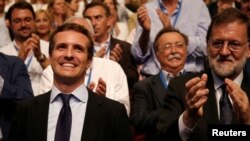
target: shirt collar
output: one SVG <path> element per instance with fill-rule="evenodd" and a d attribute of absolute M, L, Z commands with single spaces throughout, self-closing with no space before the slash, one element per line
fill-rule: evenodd
<path fill-rule="evenodd" d="M 220 89 L 220 86 L 224 84 L 224 80 L 222 80 L 217 76 L 213 70 L 212 69 L 212 74 L 214 82 L 214 87 L 216 91 L 219 87 Z M 233 81 L 240 86 L 243 79 L 243 70 Z"/>
<path fill-rule="evenodd" d="M 162 70 L 164 76 L 166 80 L 169 80 L 174 77 L 173 74 L 168 72 L 164 70 Z M 184 70 L 182 70 L 176 75 L 179 76 L 181 75 L 184 74 Z"/>
<path fill-rule="evenodd" d="M 108 39 L 105 41 L 101 43 L 94 42 L 95 49 L 97 46 L 98 48 L 103 46 L 106 45 L 108 45 L 110 41 L 111 37 L 109 33 Z M 105 46 L 107 47 L 109 46 Z"/>
<path fill-rule="evenodd" d="M 160 10 L 166 14 L 168 13 L 166 8 L 163 3 L 162 0 L 158 0 L 159 4 Z M 173 13 L 173 15 L 176 15 L 174 14 L 178 12 L 176 11 L 179 11 L 182 1 L 183 0 L 178 0 L 177 7 Z"/>
<path fill-rule="evenodd" d="M 86 103 L 88 99 L 88 92 L 86 87 L 83 83 L 81 86 L 74 90 L 71 94 L 78 100 L 82 102 Z M 51 103 L 54 102 L 57 97 L 60 93 L 62 93 L 54 84 L 51 91 L 50 103 L 51 101 Z"/>

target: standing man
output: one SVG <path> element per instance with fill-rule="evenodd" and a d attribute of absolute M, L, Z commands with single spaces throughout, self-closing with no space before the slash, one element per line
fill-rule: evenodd
<path fill-rule="evenodd" d="M 132 103 L 133 103 L 132 107 L 131 118 L 134 126 L 137 132 L 141 133 L 146 135 L 146 141 L 155 141 L 155 136 L 157 132 L 157 128 L 156 128 L 163 105 L 166 92 L 170 79 L 176 76 L 183 74 L 183 70 L 185 63 L 187 55 L 187 50 L 188 40 L 187 36 L 183 34 L 177 30 L 173 28 L 163 28 L 156 36 L 154 43 L 154 48 L 156 52 L 156 56 L 161 65 L 161 70 L 158 74 L 144 79 L 135 84 L 134 89 L 134 97 Z"/>
<path fill-rule="evenodd" d="M 10 141 L 19 141 L 23 140 L 28 141 L 42 141 L 46 140 L 65 141 L 127 141 L 131 141 L 132 137 L 130 129 L 130 124 L 124 105 L 120 103 L 94 93 L 86 88 L 84 84 L 84 77 L 87 69 L 91 63 L 93 55 L 93 42 L 88 30 L 77 24 L 64 24 L 56 29 L 54 33 L 51 35 L 49 52 L 50 56 L 51 65 L 54 72 L 54 85 L 51 91 L 45 94 L 40 95 L 28 101 L 21 103 L 17 108 L 13 121 L 12 127 L 10 131 Z M 64 112 L 64 115 L 60 115 Z"/>
<path fill-rule="evenodd" d="M 203 1 L 203 0 L 153 0 L 146 4 L 141 6 L 137 11 L 138 22 L 135 35 L 134 41 L 132 45 L 131 52 L 136 59 L 137 63 L 142 64 L 141 74 L 145 76 L 150 76 L 159 73 L 161 67 L 159 62 L 156 57 L 154 48 L 153 47 L 153 42 L 157 33 L 164 27 L 174 27 L 179 30 L 183 33 L 187 35 L 189 39 L 189 43 L 187 49 L 188 55 L 184 69 L 188 72 L 198 72 L 204 69 L 204 59 L 207 55 L 206 50 L 206 36 L 207 30 L 211 20 L 207 7 Z"/>
<path fill-rule="evenodd" d="M 35 15 L 34 11 L 32 7 L 29 3 L 22 1 L 23 2 L 18 2 L 12 5 L 9 9 L 6 15 L 6 17 L 9 22 L 9 27 L 13 36 L 13 41 L 11 42 L 7 45 L 1 48 L 0 47 L 0 52 L 2 52 L 6 54 L 11 55 L 17 56 L 22 59 L 25 63 L 30 76 L 33 91 L 35 95 L 37 95 L 39 91 L 39 87 L 40 79 L 43 69 L 46 68 L 49 63 L 49 60 L 47 59 L 48 53 L 48 43 L 42 40 L 40 40 L 39 36 L 38 36 L 34 34 L 35 30 Z"/>
<path fill-rule="evenodd" d="M 27 70 L 23 62 L 20 58 L 13 56 L 9 56 L 2 53 L 0 53 L 0 140 L 2 139 L 6 141 L 9 131 L 12 115 L 16 106 L 16 102 L 25 99 L 33 97 L 32 88 L 31 89 L 31 84 Z"/>
<path fill-rule="evenodd" d="M 162 136 L 161 140 L 167 139 L 169 137 L 176 141 L 181 140 L 202 141 L 207 140 L 208 134 L 208 125 L 213 124 L 228 124 L 245 124 L 250 125 L 250 107 L 249 103 L 250 93 L 250 76 L 243 71 L 243 69 L 247 59 L 250 55 L 249 42 L 250 32 L 249 18 L 244 14 L 234 8 L 229 8 L 214 17 L 208 31 L 207 38 L 208 49 L 207 47 L 209 64 L 211 68 L 202 73 L 177 77 L 170 81 L 164 103 L 165 105 L 158 124 L 158 128 L 160 131 Z"/>
<path fill-rule="evenodd" d="M 124 71 L 127 76 L 129 87 L 131 90 L 133 85 L 133 84 L 138 81 L 139 76 L 137 72 L 137 67 L 133 58 L 130 51 L 131 46 L 129 43 L 113 38 L 109 32 L 110 30 L 111 23 L 110 16 L 110 12 L 107 6 L 106 7 L 103 3 L 97 2 L 91 2 L 90 4 L 86 5 L 85 9 L 83 12 L 83 16 L 91 21 L 94 30 L 94 34 L 93 36 L 95 44 L 94 47 L 95 56 L 107 58 L 117 62 L 120 64 Z"/>

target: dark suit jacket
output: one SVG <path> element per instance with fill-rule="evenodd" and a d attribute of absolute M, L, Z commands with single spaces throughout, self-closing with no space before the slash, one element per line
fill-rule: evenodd
<path fill-rule="evenodd" d="M 129 120 L 124 106 L 118 102 L 117 102 L 96 94 L 88 90 L 89 96 L 85 115 L 85 119 L 83 127 L 82 136 L 81 141 L 131 141 L 132 137 Z M 12 126 L 11 125 L 9 140 L 12 141 L 46 141 L 47 139 L 48 112 L 49 109 L 50 91 L 48 93 L 38 96 L 30 100 L 25 101 L 20 103 L 17 107 L 16 113 L 15 113 Z"/>
<path fill-rule="evenodd" d="M 4 139 L 6 140 L 6 136 L 7 137 L 10 124 L 11 117 L 15 107 L 17 101 L 32 97 L 33 97 L 33 94 L 31 86 L 30 78 L 25 65 L 23 61 L 17 57 L 13 56 L 9 56 L 2 53 L 0 53 L 0 76 L 4 79 L 4 83 L 3 88 L 0 95 L 0 124 L 2 131 Z"/>
<path fill-rule="evenodd" d="M 132 105 L 131 120 L 137 132 L 145 134 L 146 136 L 145 140 L 148 141 L 154 141 L 154 137 L 156 133 L 156 127 L 161 111 L 161 107 L 163 107 L 164 98 L 166 94 L 166 90 L 160 78 L 159 74 L 152 76 L 140 81 L 134 85 L 134 96 L 132 100 Z"/>
<path fill-rule="evenodd" d="M 218 12 L 217 0 L 216 2 L 212 2 L 212 3 L 208 5 L 208 9 L 211 17 L 215 16 Z M 235 2 L 235 8 L 236 8 L 240 10 L 241 8 L 241 6 L 240 2 Z"/>
<path fill-rule="evenodd" d="M 110 50 L 112 50 L 114 48 L 117 43 L 121 45 L 120 46 L 123 52 L 122 53 L 122 57 L 120 61 L 118 63 L 120 64 L 124 71 L 127 77 L 128 83 L 129 88 L 131 89 L 133 88 L 133 84 L 137 82 L 139 78 L 139 73 L 138 75 L 137 67 L 136 63 L 133 58 L 130 50 L 131 46 L 132 45 L 127 42 L 113 38 L 114 37 L 111 37 L 110 44 Z"/>
<path fill-rule="evenodd" d="M 163 138 L 173 137 L 171 138 L 176 141 L 180 140 L 178 128 L 178 119 L 179 117 L 183 112 L 186 108 L 185 95 L 185 83 L 192 78 L 196 76 L 201 76 L 201 72 L 200 74 L 188 75 L 175 78 L 170 83 L 167 90 L 167 94 L 164 100 L 164 111 L 161 115 L 160 118 L 160 122 L 158 123 L 158 127 L 160 131 L 159 141 Z M 194 141 L 206 141 L 207 139 L 207 125 L 212 124 L 220 124 L 219 120 L 218 115 L 216 100 L 215 94 L 214 83 L 212 76 L 211 70 L 209 70 L 204 73 L 207 73 L 208 77 L 207 85 L 206 86 L 209 90 L 208 99 L 206 103 L 203 108 L 204 114 L 203 118 L 199 121 L 194 129 L 194 131 L 191 135 L 189 140 Z M 245 73 L 244 72 L 243 80 L 241 86 L 241 88 L 245 91 L 248 96 L 249 99 L 250 97 L 250 76 L 249 76 Z M 232 124 L 239 124 L 239 120 L 238 122 L 235 116 L 233 118 Z"/>

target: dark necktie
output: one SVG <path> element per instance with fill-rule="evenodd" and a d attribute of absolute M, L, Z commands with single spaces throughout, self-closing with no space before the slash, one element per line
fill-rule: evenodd
<path fill-rule="evenodd" d="M 219 102 L 220 106 L 220 120 L 221 124 L 231 124 L 233 115 L 233 112 L 232 105 L 229 98 L 227 93 L 226 92 L 226 87 L 224 83 L 221 87 L 222 91 L 222 95 Z"/>
<path fill-rule="evenodd" d="M 72 95 L 66 94 L 61 94 L 58 96 L 60 96 L 63 102 L 63 105 L 60 112 L 57 123 L 55 137 L 55 141 L 68 141 L 70 140 L 71 124 L 72 120 L 72 116 L 71 109 L 69 104 L 69 100 L 71 96 Z"/>

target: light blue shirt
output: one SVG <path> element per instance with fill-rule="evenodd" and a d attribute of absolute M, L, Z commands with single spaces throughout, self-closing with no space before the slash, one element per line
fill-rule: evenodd
<path fill-rule="evenodd" d="M 70 141 L 80 141 L 81 139 L 84 122 L 85 117 L 86 109 L 88 98 L 88 92 L 85 86 L 83 85 L 80 86 L 80 87 L 74 90 L 71 94 L 73 95 L 70 100 L 70 105 L 72 113 L 72 125 L 71 130 Z M 57 95 L 61 93 L 54 85 L 51 92 L 51 94 L 49 108 L 48 124 L 47 135 L 47 140 L 50 141 L 54 141 L 56 128 L 57 122 L 59 115 L 61 109 L 63 104 L 62 100 Z"/>
<path fill-rule="evenodd" d="M 206 40 L 206 36 L 209 24 L 210 24 L 211 20 L 207 7 L 203 1 L 204 0 L 179 0 L 177 8 L 174 12 L 170 18 L 172 26 L 173 26 L 175 19 L 176 21 L 175 28 L 179 29 L 183 33 L 187 35 L 189 40 L 188 49 L 187 47 L 188 56 L 186 64 L 184 68 L 185 72 L 198 72 L 204 69 L 204 64 L 203 59 L 207 56 L 206 47 L 207 49 Z M 160 64 L 156 58 L 155 53 L 153 47 L 153 43 L 156 35 L 163 27 L 163 26 L 155 9 L 160 9 L 159 3 L 162 3 L 157 0 L 154 0 L 146 4 L 146 6 L 151 22 L 151 26 L 149 44 L 149 48 L 144 56 L 139 45 L 140 34 L 141 36 L 143 29 L 138 22 L 136 29 L 135 37 L 132 45 L 131 52 L 132 54 L 139 63 L 144 64 L 143 69 L 142 67 L 142 72 L 153 75 L 157 74 L 160 70 Z M 163 11 L 167 12 L 167 8 Z"/>

